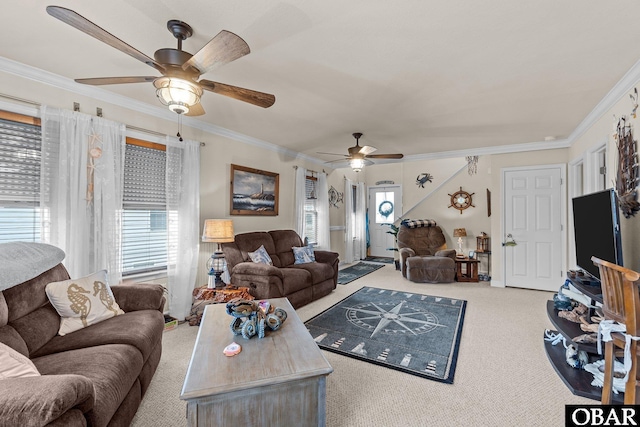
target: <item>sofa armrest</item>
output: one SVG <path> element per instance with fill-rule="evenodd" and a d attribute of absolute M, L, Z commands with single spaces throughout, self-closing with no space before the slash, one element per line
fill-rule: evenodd
<path fill-rule="evenodd" d="M 261 276 L 275 276 L 282 280 L 284 279 L 283 274 L 280 269 L 271 265 L 266 264 L 262 263 L 248 262 L 244 262 L 237 264 L 233 267 L 232 274 L 252 275 Z"/>
<path fill-rule="evenodd" d="M 455 262 L 456 256 L 456 251 L 453 249 L 448 249 L 444 250 L 440 250 L 436 252 L 434 256 L 447 257 L 452 258 Z"/>
<path fill-rule="evenodd" d="M 414 250 L 410 248 L 406 247 L 399 249 L 399 253 L 400 263 L 402 275 L 406 278 L 406 261 L 407 259 L 416 255 Z"/>
<path fill-rule="evenodd" d="M 115 300 L 123 311 L 128 312 L 142 310 L 158 310 L 163 313 L 165 301 L 163 294 L 164 290 L 161 285 L 155 284 L 133 283 L 135 284 L 127 284 L 111 286 Z"/>
<path fill-rule="evenodd" d="M 78 408 L 84 413 L 88 412 L 93 406 L 94 396 L 94 390 L 92 382 L 86 377 L 79 375 L 44 375 L 39 376 L 0 380 L 0 426 L 42 426 L 54 421 L 72 408 Z"/>
<path fill-rule="evenodd" d="M 315 258 L 316 262 L 329 264 L 333 264 L 338 260 L 339 254 L 335 252 L 322 250 L 315 250 L 314 253 Z"/>

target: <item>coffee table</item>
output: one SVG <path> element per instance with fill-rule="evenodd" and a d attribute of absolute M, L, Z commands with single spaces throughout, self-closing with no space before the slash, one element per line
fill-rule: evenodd
<path fill-rule="evenodd" d="M 249 340 L 233 335 L 229 326 L 233 318 L 226 313 L 226 304 L 207 305 L 204 313 L 180 397 L 187 402 L 187 420 L 189 426 L 324 426 L 326 418 L 326 378 L 333 370 L 295 311 L 286 298 L 269 299 L 272 306 L 283 308 L 289 315 L 278 331 L 268 330 L 265 337 L 260 339 L 255 336 Z M 223 356 L 223 348 L 234 341 L 242 346 L 242 352 L 232 357 Z"/>

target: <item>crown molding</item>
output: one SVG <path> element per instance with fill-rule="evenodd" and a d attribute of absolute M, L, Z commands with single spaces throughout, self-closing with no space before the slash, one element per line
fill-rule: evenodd
<path fill-rule="evenodd" d="M 73 79 L 68 78 L 34 67 L 14 61 L 0 56 L 0 71 L 12 74 L 76 94 L 112 104 L 164 120 L 175 121 L 176 114 L 163 107 L 155 106 L 93 86 L 76 83 Z M 220 136 L 282 154 L 293 159 L 301 159 L 317 164 L 325 164 L 322 160 L 252 137 L 190 117 L 186 116 L 182 118 L 184 125 L 212 134 Z"/>
<path fill-rule="evenodd" d="M 405 156 L 402 161 L 414 161 L 440 159 L 473 155 L 491 155 L 564 148 L 570 147 L 626 94 L 640 81 L 640 59 L 631 68 L 602 99 L 572 132 L 567 139 L 495 146 L 466 150 L 456 150 Z M 155 106 L 93 86 L 78 84 L 73 80 L 44 70 L 26 65 L 0 56 L 0 71 L 45 84 L 73 93 L 109 103 L 161 119 L 171 121 L 175 119 L 175 114 L 163 107 Z M 292 150 L 237 132 L 190 117 L 184 116 L 183 121 L 184 125 L 209 133 L 282 154 L 293 159 L 301 159 L 316 164 L 325 165 L 323 160 Z M 34 112 L 35 107 L 25 107 L 0 101 L 0 107 L 9 105 L 14 109 Z M 392 161 L 379 160 L 376 164 L 394 163 Z"/>

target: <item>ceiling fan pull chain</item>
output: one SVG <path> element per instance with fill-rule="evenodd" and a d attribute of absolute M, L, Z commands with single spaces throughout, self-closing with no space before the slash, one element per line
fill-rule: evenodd
<path fill-rule="evenodd" d="M 178 115 L 178 131 L 176 136 L 177 136 L 180 142 L 183 142 L 183 139 L 181 135 L 182 127 L 182 115 Z"/>

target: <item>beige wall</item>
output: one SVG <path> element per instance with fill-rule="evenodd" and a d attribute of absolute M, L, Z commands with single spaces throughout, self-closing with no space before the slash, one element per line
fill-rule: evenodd
<path fill-rule="evenodd" d="M 615 187 L 617 158 L 617 149 L 614 137 L 614 126 L 617 122 L 617 118 L 624 116 L 632 123 L 635 139 L 639 138 L 640 118 L 631 118 L 632 102 L 626 93 L 614 106 L 601 116 L 599 120 L 578 138 L 569 151 L 569 159 L 574 160 L 580 158 L 586 158 L 586 153 L 595 147 L 605 143 L 607 147 L 607 170 L 606 179 L 609 184 L 608 187 Z M 633 218 L 626 218 L 620 215 L 623 250 L 623 266 L 640 272 L 640 214 L 636 214 Z M 636 82 L 635 87 L 640 86 L 640 82 Z"/>
<path fill-rule="evenodd" d="M 433 219 L 443 229 L 449 249 L 457 247 L 457 238 L 452 237 L 454 228 L 465 227 L 468 236 L 463 241 L 463 249 L 465 253 L 476 248 L 476 236 L 483 232 L 490 234 L 490 224 L 487 212 L 487 189 L 491 190 L 490 171 L 488 167 L 488 158 L 480 158 L 478 165 L 478 173 L 472 176 L 468 174 L 464 157 L 444 159 L 413 161 L 396 164 L 375 165 L 366 168 L 366 181 L 368 186 L 375 185 L 377 181 L 390 180 L 402 186 L 402 203 L 403 219 Z M 473 207 L 460 211 L 450 206 L 450 195 L 461 189 L 472 194 Z M 417 177 L 423 173 L 430 173 L 434 181 L 425 183 L 423 189 L 416 184 Z"/>
<path fill-rule="evenodd" d="M 613 116 L 629 115 L 631 106 L 626 94 L 569 148 L 510 154 L 480 156 L 477 175 L 469 176 L 465 170 L 452 177 L 464 163 L 464 158 L 429 160 L 370 166 L 357 174 L 348 169 L 331 170 L 323 165 L 285 156 L 280 152 L 240 142 L 185 126 L 181 134 L 186 138 L 204 142 L 201 153 L 201 203 L 200 228 L 206 218 L 229 218 L 230 164 L 235 164 L 280 173 L 280 211 L 277 217 L 232 216 L 236 233 L 293 227 L 294 166 L 327 171 L 329 186 L 333 185 L 339 192 L 344 192 L 344 177 L 371 185 L 382 180 L 391 180 L 403 186 L 403 213 L 415 206 L 405 217 L 414 219 L 427 218 L 434 219 L 443 227 L 449 247 L 455 247 L 456 242 L 451 236 L 454 228 L 465 227 L 469 235 L 464 242 L 464 250 L 475 249 L 475 236 L 484 231 L 491 236 L 493 285 L 502 285 L 502 243 L 501 169 L 507 167 L 566 163 L 583 156 L 584 152 L 606 141 L 609 147 L 608 180 L 614 180 L 615 162 L 615 146 L 611 137 L 613 126 Z M 177 130 L 177 117 L 156 117 L 71 92 L 1 71 L 2 93 L 61 108 L 73 109 L 73 102 L 79 102 L 83 113 L 95 114 L 96 107 L 102 107 L 104 118 L 173 136 Z M 637 216 L 631 219 L 622 218 L 625 266 L 640 270 L 640 249 L 639 244 L 640 220 Z M 344 249 L 344 204 L 330 208 L 330 225 L 336 230 L 331 233 L 331 248 L 343 255 Z M 461 188 L 473 194 L 474 207 L 460 213 L 449 206 L 449 195 Z M 414 184 L 419 173 L 431 173 L 435 179 L 423 189 Z M 202 244 L 199 270 L 204 271 L 204 263 L 214 249 L 212 244 Z M 491 218 L 487 214 L 487 188 L 491 191 Z M 424 197 L 434 190 L 433 194 L 423 201 Z"/>

